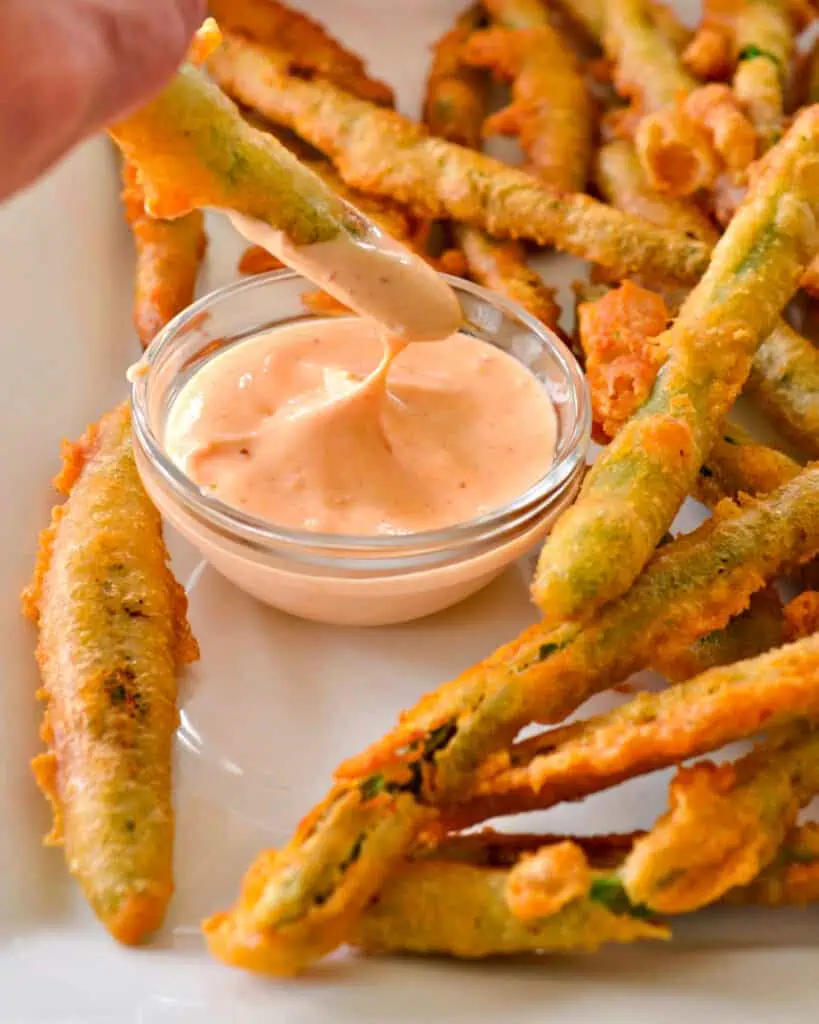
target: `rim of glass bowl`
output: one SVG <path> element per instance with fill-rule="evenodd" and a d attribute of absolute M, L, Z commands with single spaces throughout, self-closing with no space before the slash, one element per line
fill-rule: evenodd
<path fill-rule="evenodd" d="M 481 286 L 450 275 L 441 275 L 457 293 L 465 291 L 519 322 L 552 351 L 569 386 L 577 415 L 566 436 L 560 437 L 555 460 L 548 472 L 512 501 L 471 520 L 453 526 L 407 534 L 368 536 L 318 532 L 282 527 L 235 508 L 207 494 L 169 458 L 150 421 L 148 401 L 151 371 L 184 328 L 219 301 L 280 281 L 304 277 L 294 270 L 282 269 L 229 284 L 200 298 L 166 325 L 153 340 L 140 361 L 145 368 L 132 382 L 131 403 L 135 440 L 175 497 L 225 535 L 235 540 L 241 539 L 257 549 L 318 549 L 329 552 L 381 555 L 418 555 L 422 550 L 451 549 L 486 541 L 527 523 L 544 510 L 551 497 L 559 497 L 585 457 L 590 437 L 591 413 L 587 383 L 574 357 L 556 333 L 513 302 Z M 464 327 L 470 328 L 470 320 L 464 320 Z M 471 324 L 478 331 L 481 325 Z"/>

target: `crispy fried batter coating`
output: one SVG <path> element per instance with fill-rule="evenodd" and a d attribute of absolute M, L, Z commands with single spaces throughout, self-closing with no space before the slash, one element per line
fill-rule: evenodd
<path fill-rule="evenodd" d="M 394 99 L 390 86 L 368 74 L 363 60 L 330 35 L 321 24 L 304 14 L 274 0 L 209 0 L 210 11 L 224 30 L 243 34 L 260 43 L 272 45 L 289 54 L 291 58 L 290 66 L 294 71 L 316 73 L 362 99 L 390 107 Z"/>
<path fill-rule="evenodd" d="M 719 234 L 711 220 L 692 200 L 660 193 L 650 187 L 633 146 L 628 140 L 614 140 L 600 147 L 596 156 L 595 181 L 602 196 L 617 208 L 642 218 L 661 227 L 678 230 L 701 240 L 711 246 L 718 240 Z"/>
<path fill-rule="evenodd" d="M 689 196 L 701 189 L 712 186 L 721 172 L 726 169 L 731 180 L 745 171 L 755 158 L 757 147 L 757 134 L 731 89 L 725 85 L 712 83 L 693 90 L 674 104 L 646 116 L 640 121 L 635 137 L 637 152 L 650 185 L 657 190 L 673 196 Z"/>
<path fill-rule="evenodd" d="M 803 725 L 764 742 L 736 763 L 715 764 L 706 762 L 679 770 L 669 790 L 669 810 L 647 835 L 636 841 L 619 874 L 630 899 L 659 912 L 685 913 L 719 900 L 730 889 L 751 883 L 761 870 L 773 861 L 800 809 L 819 791 L 819 732 Z M 797 676 L 818 679 L 819 634 L 769 654 L 765 669 L 789 681 Z"/>
<path fill-rule="evenodd" d="M 676 50 L 681 50 L 690 42 L 692 33 L 689 28 L 681 22 L 673 8 L 660 0 L 646 0 L 646 11 L 655 27 Z M 561 0 L 561 5 L 587 33 L 592 38 L 601 44 L 605 30 L 605 0 Z"/>
<path fill-rule="evenodd" d="M 482 25 L 484 19 L 481 5 L 474 5 L 460 15 L 454 27 L 435 44 L 429 73 L 427 79 L 423 111 L 423 121 L 435 136 L 473 149 L 479 147 L 487 102 L 488 81 L 481 72 L 467 66 L 463 60 L 463 50 L 474 31 Z"/>
<path fill-rule="evenodd" d="M 797 462 L 778 450 L 758 443 L 738 432 L 735 427 L 730 427 L 715 443 L 699 472 L 694 495 L 705 504 L 714 508 L 724 497 L 735 498 L 742 493 L 754 495 L 767 494 L 795 477 L 801 468 Z"/>
<path fill-rule="evenodd" d="M 505 899 L 511 913 L 521 921 L 531 921 L 558 913 L 570 903 L 585 896 L 591 888 L 592 876 L 590 868 L 582 849 L 571 841 L 567 840 L 553 845 L 545 845 L 537 851 L 522 855 L 509 872 L 505 888 Z"/>
<path fill-rule="evenodd" d="M 517 303 L 533 316 L 553 329 L 557 328 L 561 310 L 555 298 L 555 291 L 545 283 L 540 275 L 528 265 L 525 251 L 521 243 L 512 241 L 498 241 L 479 229 L 464 225 L 455 225 L 455 236 L 465 257 L 469 276 L 475 281 Z"/>
<path fill-rule="evenodd" d="M 744 904 L 759 904 L 773 907 L 791 905 L 804 905 L 819 901 L 819 823 L 809 822 L 791 829 L 772 862 L 747 886 L 729 891 L 726 895 L 726 902 Z"/>
<path fill-rule="evenodd" d="M 78 880 L 93 910 L 112 935 L 123 943 L 135 943 L 160 925 L 172 891 L 173 816 L 170 787 L 172 737 L 176 727 L 176 674 L 181 666 L 199 656 L 187 623 L 185 594 L 168 569 L 160 517 L 142 487 L 132 453 L 129 408 L 124 404 L 103 418 L 78 444 L 65 447 L 63 471 L 54 483 L 68 500 L 53 511 L 51 526 L 44 531 L 33 581 L 24 595 L 24 610 L 40 627 L 37 654 L 43 685 L 40 695 L 46 704 L 41 735 L 49 750 L 33 760 L 34 775 L 54 808 L 56 822 L 47 842 L 63 845 L 69 870 Z"/>
<path fill-rule="evenodd" d="M 355 99 L 326 82 L 301 80 L 282 71 L 273 52 L 230 36 L 208 65 L 223 89 L 264 115 L 293 129 L 330 157 L 349 186 L 394 198 L 422 217 L 453 219 L 480 226 L 499 238 L 527 238 L 584 257 L 626 277 L 639 272 L 652 279 L 693 281 L 702 273 L 707 262 L 706 246 L 673 232 L 659 230 L 583 195 L 560 195 L 529 175 L 490 158 L 428 135 L 422 127 L 393 113 Z"/>
<path fill-rule="evenodd" d="M 593 418 L 608 437 L 613 437 L 634 412 L 648 397 L 659 369 L 666 357 L 666 350 L 654 340 L 667 326 L 668 312 L 662 296 L 627 281 L 594 302 L 580 303 L 578 309 L 578 335 L 585 358 L 586 375 L 591 394 Z"/>
<path fill-rule="evenodd" d="M 475 148 L 480 146 L 482 125 L 488 97 L 481 73 L 460 62 L 460 50 L 480 21 L 471 8 L 458 21 L 455 28 L 435 46 L 426 88 L 425 115 L 427 125 L 433 133 L 445 139 Z M 475 281 L 518 303 L 535 317 L 553 328 L 557 327 L 561 311 L 554 298 L 554 292 L 527 263 L 525 250 L 519 241 L 497 241 L 476 226 L 454 224 L 454 235 L 465 261 L 464 271 Z M 511 13 L 504 2 L 494 5 L 505 16 L 536 18 L 543 10 L 537 5 L 533 11 L 517 10 L 520 4 L 515 0 Z M 458 44 L 457 60 L 452 49 Z"/>
<path fill-rule="evenodd" d="M 661 297 L 626 281 L 621 287 L 578 305 L 579 340 L 586 358 L 587 379 L 590 387 L 594 420 L 608 437 L 613 437 L 647 397 L 664 357 L 664 349 L 656 340 L 669 315 Z M 707 505 L 714 505 L 727 495 L 768 493 L 793 477 L 799 470 L 798 464 L 780 451 L 738 436 L 734 427 L 715 442 L 698 475 L 694 494 Z M 769 405 L 777 422 L 803 422 L 814 410 L 811 364 L 818 361 L 815 349 L 782 321 L 761 345 L 752 362 L 750 391 L 770 395 Z M 778 368 L 790 349 L 793 361 L 803 372 L 784 374 Z M 804 426 L 797 436 L 809 445 L 811 436 Z M 782 388 L 778 383 L 783 375 L 786 383 Z"/>
<path fill-rule="evenodd" d="M 353 928 L 351 943 L 371 952 L 441 953 L 463 958 L 474 958 L 534 951 L 592 951 L 609 942 L 632 942 L 641 939 L 667 939 L 669 931 L 657 921 L 611 908 L 601 899 L 583 897 L 570 902 L 561 910 L 543 917 L 520 918 L 507 903 L 509 876 L 520 869 L 505 870 L 451 862 L 421 861 L 409 863 L 391 877 Z"/>
<path fill-rule="evenodd" d="M 607 53 L 614 64 L 614 83 L 619 94 L 631 101 L 640 114 L 651 113 L 675 104 L 678 98 L 693 90 L 697 83 L 683 68 L 673 45 L 657 28 L 647 3 L 642 0 L 607 0 L 605 7 L 604 45 Z"/>
<path fill-rule="evenodd" d="M 632 101 L 632 112 L 616 116 L 622 130 L 633 127 L 638 154 L 652 188 L 678 196 L 686 196 L 713 184 L 723 167 L 733 172 L 743 171 L 754 158 L 756 147 L 756 134 L 730 89 L 721 85 L 708 85 L 697 89 L 697 82 L 687 73 L 674 48 L 653 23 L 645 0 L 613 0 L 606 7 L 606 49 L 614 64 L 614 79 L 618 92 Z"/>
<path fill-rule="evenodd" d="M 570 45 L 553 27 L 545 23 L 530 28 L 512 29 L 496 26 L 473 34 L 463 47 L 463 59 L 474 66 L 491 69 L 498 79 L 512 83 L 512 103 L 488 118 L 483 127 L 484 135 L 502 134 L 517 137 L 528 160 L 528 170 L 561 192 L 581 192 L 585 190 L 589 171 L 594 133 L 594 105 L 579 63 Z"/>
<path fill-rule="evenodd" d="M 727 75 L 733 68 L 733 91 L 747 112 L 760 140 L 763 152 L 775 143 L 783 132 L 785 122 L 784 91 L 794 50 L 795 32 L 802 27 L 803 19 L 785 0 L 706 0 L 702 24 L 684 56 L 687 66 L 704 77 Z"/>
<path fill-rule="evenodd" d="M 793 641 L 819 632 L 819 593 L 815 591 L 804 591 L 786 605 L 784 610 L 785 628 L 787 639 Z"/>
<path fill-rule="evenodd" d="M 344 230 L 360 232 L 362 221 L 270 134 L 261 132 L 244 120 L 236 108 L 198 69 L 186 64 L 158 96 L 109 130 L 129 162 L 136 167 L 140 184 L 144 188 L 146 209 L 154 216 L 171 219 L 205 207 L 231 209 L 259 219 L 284 232 L 293 243 L 303 245 L 335 238 Z"/>
<path fill-rule="evenodd" d="M 807 715 L 819 715 L 819 682 L 808 670 L 813 662 L 806 656 L 792 654 L 784 658 L 781 650 L 769 650 L 752 658 L 728 665 L 721 664 L 660 693 L 644 692 L 610 712 L 538 735 L 489 760 L 476 778 L 472 794 L 442 813 L 449 823 L 461 827 L 493 816 L 546 808 L 563 801 L 579 799 L 629 779 L 714 750 L 768 729 L 797 722 Z M 781 607 L 770 640 L 773 645 L 782 641 Z"/>
<path fill-rule="evenodd" d="M 586 357 L 587 378 L 590 386 L 594 419 L 608 437 L 613 437 L 630 416 L 639 408 L 652 386 L 664 357 L 664 342 L 669 336 L 659 334 L 668 315 L 661 297 L 626 281 L 620 288 L 578 306 L 579 341 Z M 819 430 L 819 350 L 781 320 L 754 354 L 746 390 L 779 426 L 810 453 L 816 455 Z M 798 465 L 782 453 L 747 439 L 724 437 L 716 440 L 697 478 L 695 494 L 708 505 L 736 492 L 766 493 L 797 473 Z"/>
<path fill-rule="evenodd" d="M 755 350 L 770 332 L 819 245 L 817 222 L 819 207 L 819 106 L 802 112 L 782 141 L 770 152 L 743 205 L 715 249 L 708 271 L 689 295 L 663 341 L 669 352 L 649 397 L 598 458 L 583 483 L 578 501 L 560 517 L 542 550 L 532 591 L 548 622 L 588 616 L 629 587 L 671 523 L 684 497 L 691 491 L 731 404 L 745 384 Z"/>
<path fill-rule="evenodd" d="M 819 349 L 783 321 L 780 321 L 774 331 L 757 353 L 747 385 L 747 392 L 761 409 L 782 432 L 790 437 L 811 457 L 819 457 Z"/>
<path fill-rule="evenodd" d="M 386 737 L 340 767 L 338 784 L 304 822 L 283 852 L 261 854 L 248 873 L 237 906 L 205 924 L 211 951 L 227 962 L 271 973 L 296 972 L 346 939 L 361 910 L 423 831 L 436 826 L 436 804 L 451 804 L 473 784 L 475 770 L 488 757 L 504 747 L 525 723 L 558 721 L 594 694 L 714 629 L 721 628 L 781 566 L 813 558 L 819 543 L 819 469 L 808 470 L 769 498 L 717 519 L 661 548 L 628 593 L 610 605 L 585 629 L 571 623 L 553 630 L 535 625 L 477 666 L 420 701 Z"/>
<path fill-rule="evenodd" d="M 152 217 L 145 209 L 143 191 L 136 178 L 136 171 L 126 162 L 123 166 L 123 203 L 127 220 L 133 233 L 137 256 L 133 311 L 134 326 L 143 348 L 147 347 L 159 331 L 193 301 L 197 278 L 205 254 L 207 242 L 202 211 L 196 210 L 174 220 L 165 220 Z"/>

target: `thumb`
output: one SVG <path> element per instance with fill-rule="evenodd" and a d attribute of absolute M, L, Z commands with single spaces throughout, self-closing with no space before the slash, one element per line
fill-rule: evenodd
<path fill-rule="evenodd" d="M 192 36 L 205 14 L 205 0 L 5 0 L 0 6 L 0 199 L 33 181 L 76 143 L 158 91 L 178 65 Z"/>

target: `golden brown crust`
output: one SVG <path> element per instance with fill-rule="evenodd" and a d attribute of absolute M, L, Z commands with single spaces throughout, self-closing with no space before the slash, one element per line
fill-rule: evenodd
<path fill-rule="evenodd" d="M 170 794 L 170 745 L 176 723 L 175 674 L 180 666 L 198 657 L 198 647 L 187 624 L 185 592 L 170 574 L 158 514 L 143 491 L 133 459 L 128 408 L 122 405 L 89 429 L 79 443 L 63 445 L 64 465 L 54 484 L 68 496 L 44 533 L 32 583 L 23 598 L 27 613 L 36 616 L 40 631 L 36 656 L 44 684 L 38 696 L 46 703 L 41 734 L 48 750 L 33 760 L 34 777 L 54 809 L 54 826 L 46 842 L 63 844 L 70 870 L 79 880 L 94 910 L 114 937 L 124 942 L 136 942 L 161 921 L 172 890 L 171 866 L 173 823 Z"/>
<path fill-rule="evenodd" d="M 225 30 L 244 34 L 259 43 L 273 45 L 290 54 L 292 68 L 297 71 L 316 73 L 362 99 L 391 107 L 394 100 L 392 87 L 368 74 L 363 60 L 328 33 L 320 23 L 306 15 L 274 0 L 209 0 L 210 12 Z"/>

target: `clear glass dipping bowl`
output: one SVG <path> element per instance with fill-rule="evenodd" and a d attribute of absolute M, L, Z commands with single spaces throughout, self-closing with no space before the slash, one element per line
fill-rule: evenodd
<path fill-rule="evenodd" d="M 168 413 L 179 391 L 206 361 L 227 348 L 281 325 L 319 318 L 304 304 L 303 295 L 315 288 L 297 272 L 283 270 L 234 284 L 204 297 L 171 322 L 152 342 L 131 390 L 137 464 L 148 492 L 171 524 L 204 554 L 216 569 L 241 588 L 270 605 L 303 618 L 348 625 L 377 625 L 411 620 L 439 611 L 474 593 L 544 538 L 557 515 L 572 500 L 583 472 L 590 433 L 590 407 L 586 385 L 575 359 L 555 334 L 516 305 L 479 286 L 454 278 L 446 278 L 459 297 L 464 317 L 463 331 L 510 353 L 539 379 L 555 406 L 558 427 L 555 459 L 547 474 L 511 503 L 476 519 L 448 528 L 408 535 L 367 537 L 317 533 L 284 528 L 242 512 L 203 492 L 165 453 L 163 441 Z"/>

